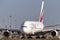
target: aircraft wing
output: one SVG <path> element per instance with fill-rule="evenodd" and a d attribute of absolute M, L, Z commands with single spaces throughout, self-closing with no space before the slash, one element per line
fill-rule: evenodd
<path fill-rule="evenodd" d="M 8 29 L 9 31 L 16 32 L 20 32 L 20 30 L 14 29 Z"/>
<path fill-rule="evenodd" d="M 21 31 L 17 29 L 8 29 L 0 28 L 1 33 L 3 31 L 7 31 L 8 30 L 10 32 L 17 32 L 21 33 Z"/>
<path fill-rule="evenodd" d="M 49 25 L 44 27 L 51 27 L 60 26 L 60 24 L 56 24 L 54 25 Z"/>
<path fill-rule="evenodd" d="M 53 25 L 45 26 L 43 30 L 44 31 L 54 31 L 52 30 L 60 31 L 60 24 L 55 24 L 57 25 Z"/>

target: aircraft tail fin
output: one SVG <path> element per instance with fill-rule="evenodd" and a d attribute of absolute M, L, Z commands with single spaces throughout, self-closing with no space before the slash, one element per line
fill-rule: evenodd
<path fill-rule="evenodd" d="M 43 22 L 43 10 L 44 4 L 44 0 L 42 2 L 42 4 L 40 14 L 39 20 L 42 24 Z"/>

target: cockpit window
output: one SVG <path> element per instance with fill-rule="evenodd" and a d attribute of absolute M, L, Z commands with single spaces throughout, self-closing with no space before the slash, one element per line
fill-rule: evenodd
<path fill-rule="evenodd" d="M 27 27 L 22 25 L 24 25 L 24 21 L 21 25 L 21 30 L 23 27 Z"/>
<path fill-rule="evenodd" d="M 21 30 L 24 26 L 23 27 L 24 23 L 24 21 L 21 25 Z"/>

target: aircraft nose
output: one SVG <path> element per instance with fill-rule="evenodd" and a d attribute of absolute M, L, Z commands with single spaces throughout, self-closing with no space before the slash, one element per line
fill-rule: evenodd
<path fill-rule="evenodd" d="M 23 32 L 26 32 L 26 28 L 24 26 L 23 28 Z"/>
<path fill-rule="evenodd" d="M 26 27 L 23 27 L 23 29 L 24 33 L 28 33 L 27 34 L 31 33 L 31 29 Z"/>

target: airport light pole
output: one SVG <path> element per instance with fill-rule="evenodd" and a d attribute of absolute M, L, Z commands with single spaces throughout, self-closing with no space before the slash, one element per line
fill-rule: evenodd
<path fill-rule="evenodd" d="M 12 25 L 12 21 L 11 23 L 12 19 L 11 20 L 12 16 L 8 16 L 10 17 L 10 26 L 9 26 L 11 30 Z"/>
<path fill-rule="evenodd" d="M 15 18 L 15 29 L 17 26 L 17 20 Z"/>
<path fill-rule="evenodd" d="M 7 30 L 7 25 L 5 26 L 6 28 Z"/>

